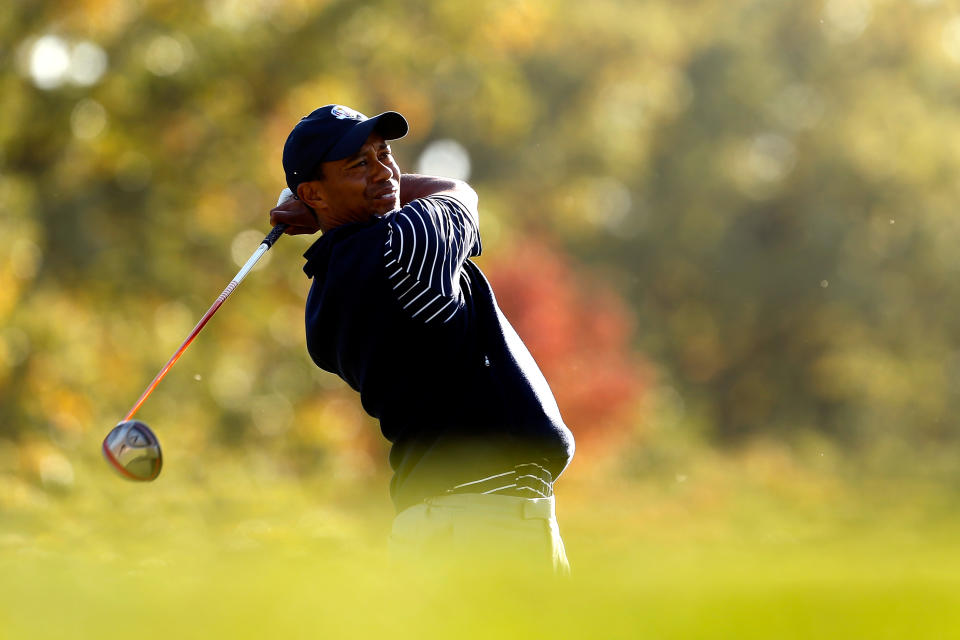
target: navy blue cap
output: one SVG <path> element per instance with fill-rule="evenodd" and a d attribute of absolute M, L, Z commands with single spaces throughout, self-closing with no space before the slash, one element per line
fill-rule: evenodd
<path fill-rule="evenodd" d="M 370 118 L 352 109 L 339 105 L 327 105 L 315 110 L 300 120 L 288 136 L 283 151 L 282 162 L 289 188 L 296 194 L 298 184 L 311 180 L 320 163 L 343 159 L 357 152 L 372 132 L 376 131 L 387 140 L 402 138 L 408 131 L 408 124 L 402 115 L 391 110 Z"/>

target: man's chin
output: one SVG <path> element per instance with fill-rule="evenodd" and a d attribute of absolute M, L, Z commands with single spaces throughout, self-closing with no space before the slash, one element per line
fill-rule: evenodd
<path fill-rule="evenodd" d="M 375 214 L 381 216 L 400 208 L 399 199 L 395 198 L 394 199 L 381 201 L 376 202 L 373 207 Z"/>

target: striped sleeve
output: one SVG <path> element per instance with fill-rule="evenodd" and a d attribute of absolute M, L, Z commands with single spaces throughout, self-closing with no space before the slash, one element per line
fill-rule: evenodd
<path fill-rule="evenodd" d="M 465 259 L 481 254 L 481 245 L 476 220 L 466 207 L 454 198 L 446 196 L 434 196 L 414 201 L 392 215 L 389 224 L 384 256 L 387 279 L 397 300 L 410 317 L 419 319 L 426 323 L 433 321 L 445 323 L 452 319 L 462 300 L 460 285 L 461 270 Z"/>

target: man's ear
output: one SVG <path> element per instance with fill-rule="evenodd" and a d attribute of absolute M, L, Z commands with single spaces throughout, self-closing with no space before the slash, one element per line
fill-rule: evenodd
<path fill-rule="evenodd" d="M 301 182 L 297 187 L 297 197 L 319 215 L 328 208 L 318 181 Z"/>

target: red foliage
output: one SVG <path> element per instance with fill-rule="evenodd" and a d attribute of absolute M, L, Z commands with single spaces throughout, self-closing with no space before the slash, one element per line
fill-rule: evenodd
<path fill-rule="evenodd" d="M 539 364 L 556 397 L 565 421 L 580 443 L 600 440 L 632 429 L 630 412 L 635 408 L 646 386 L 643 363 L 630 344 L 634 318 L 622 299 L 610 286 L 600 281 L 578 277 L 566 256 L 542 241 L 528 241 L 520 248 L 502 255 L 492 264 L 485 265 L 485 270 L 493 286 L 500 306 Z"/>

